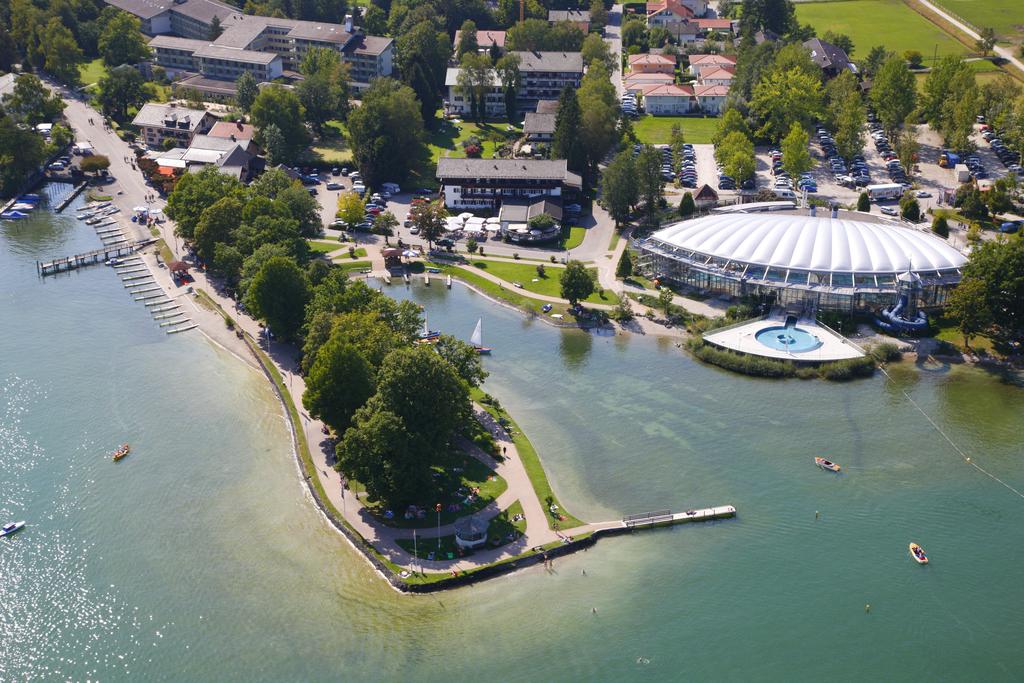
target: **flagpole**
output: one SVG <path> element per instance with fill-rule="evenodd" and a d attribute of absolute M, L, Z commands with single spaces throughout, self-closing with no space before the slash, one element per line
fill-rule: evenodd
<path fill-rule="evenodd" d="M 436 505 L 437 519 L 437 532 L 438 550 L 440 551 L 441 547 L 440 526 L 440 518 L 441 506 L 440 502 Z"/>
<path fill-rule="evenodd" d="M 418 547 L 416 531 L 414 528 L 414 561 L 413 559 L 414 567 L 414 571 L 415 573 L 415 568 L 418 561 Z"/>

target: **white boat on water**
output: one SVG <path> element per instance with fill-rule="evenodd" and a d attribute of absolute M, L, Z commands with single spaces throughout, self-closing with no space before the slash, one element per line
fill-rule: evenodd
<path fill-rule="evenodd" d="M 26 523 L 25 521 L 6 523 L 0 530 L 0 537 L 8 536 L 20 530 L 25 527 Z"/>
<path fill-rule="evenodd" d="M 489 355 L 492 351 L 492 349 L 482 345 L 482 317 L 479 317 L 475 328 L 469 342 L 474 346 L 478 354 L 485 355 Z"/>

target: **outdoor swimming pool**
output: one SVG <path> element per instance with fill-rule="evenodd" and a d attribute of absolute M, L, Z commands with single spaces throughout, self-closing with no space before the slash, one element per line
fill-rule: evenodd
<path fill-rule="evenodd" d="M 796 353 L 811 351 L 821 346 L 822 342 L 814 335 L 797 327 L 796 326 L 773 326 L 762 329 L 756 333 L 755 339 L 763 345 L 776 350 L 785 351 Z"/>

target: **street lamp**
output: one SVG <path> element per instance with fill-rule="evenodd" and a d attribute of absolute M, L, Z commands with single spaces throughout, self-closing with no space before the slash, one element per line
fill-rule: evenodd
<path fill-rule="evenodd" d="M 440 524 L 440 514 L 442 507 L 441 503 L 437 503 L 435 508 L 437 515 L 437 532 L 438 550 L 440 551 L 441 547 Z"/>

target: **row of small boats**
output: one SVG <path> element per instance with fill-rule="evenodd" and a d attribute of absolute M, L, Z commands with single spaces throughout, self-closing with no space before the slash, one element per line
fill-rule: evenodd
<path fill-rule="evenodd" d="M 478 354 L 483 355 L 490 355 L 493 350 L 482 345 L 482 316 L 477 322 L 473 333 L 470 338 L 470 342 Z M 419 334 L 415 342 L 417 344 L 435 344 L 439 341 L 441 334 L 439 331 L 429 329 L 425 321 L 423 333 Z"/>
<path fill-rule="evenodd" d="M 928 564 L 929 560 L 924 550 L 919 544 L 912 542 L 908 546 L 911 557 L 914 561 L 921 565 Z M 841 471 L 841 466 L 833 462 L 822 457 L 815 457 L 814 462 L 821 469 L 837 473 Z"/>
<path fill-rule="evenodd" d="M 29 217 L 31 212 L 37 207 L 41 197 L 37 194 L 26 194 L 18 197 L 16 201 L 7 210 L 0 213 L 0 219 L 15 220 Z"/>

